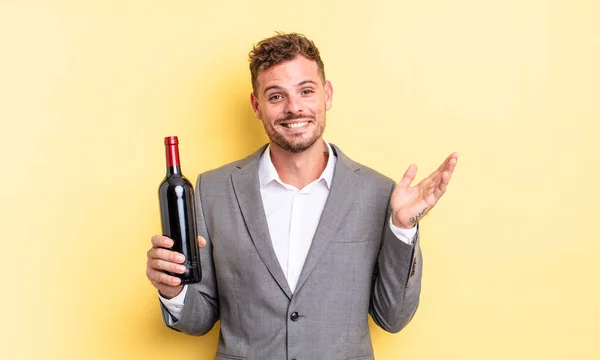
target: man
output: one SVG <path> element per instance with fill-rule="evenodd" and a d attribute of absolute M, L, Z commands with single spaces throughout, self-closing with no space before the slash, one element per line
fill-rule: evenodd
<path fill-rule="evenodd" d="M 221 331 L 215 359 L 307 359 L 373 359 L 367 313 L 385 331 L 398 332 L 412 319 L 419 301 L 422 265 L 417 223 L 437 202 L 446 190 L 457 161 L 457 154 L 450 155 L 438 169 L 416 186 L 411 186 L 417 167 L 410 165 L 397 187 L 390 179 L 349 159 L 334 145 L 323 141 L 326 115 L 332 104 L 333 86 L 325 78 L 323 62 L 313 42 L 298 34 L 279 34 L 258 43 L 249 55 L 253 89 L 251 103 L 269 138 L 269 144 L 246 158 L 200 175 L 196 183 L 197 221 L 203 278 L 200 283 L 182 287 L 178 279 L 163 272 L 183 273 L 183 255 L 168 250 L 174 242 L 163 236 L 154 236 L 148 253 L 147 276 L 159 292 L 165 323 L 174 329 L 196 335 L 206 334 L 219 319 Z"/>

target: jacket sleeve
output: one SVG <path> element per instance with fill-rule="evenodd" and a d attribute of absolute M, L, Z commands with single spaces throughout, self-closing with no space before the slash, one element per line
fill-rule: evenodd
<path fill-rule="evenodd" d="M 388 332 L 397 333 L 411 321 L 418 307 L 421 287 L 422 269 L 422 256 L 419 244 L 419 232 L 418 228 L 412 245 L 408 245 L 400 240 L 393 234 L 388 221 L 384 221 L 379 252 L 374 271 L 369 313 L 377 325 Z M 391 210 L 388 210 L 386 220 L 391 216 Z"/>
<path fill-rule="evenodd" d="M 189 285 L 187 291 L 180 319 L 169 324 L 169 313 L 161 301 L 161 308 L 165 324 L 172 329 L 192 335 L 203 335 L 209 332 L 219 319 L 219 302 L 214 263 L 212 255 L 212 245 L 210 235 L 206 224 L 204 211 L 202 205 L 202 186 L 201 179 L 202 175 L 199 175 L 196 185 L 196 221 L 198 234 L 204 237 L 206 241 L 206 246 L 199 250 L 202 273 L 202 278 L 199 283 Z"/>

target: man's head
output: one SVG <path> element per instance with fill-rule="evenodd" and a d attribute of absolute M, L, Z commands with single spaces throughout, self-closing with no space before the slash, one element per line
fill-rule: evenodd
<path fill-rule="evenodd" d="M 321 59 L 319 51 L 314 42 L 308 39 L 303 34 L 292 33 L 288 34 L 278 33 L 278 35 L 265 39 L 256 44 L 253 49 L 249 54 L 251 78 L 254 95 L 257 95 L 257 79 L 260 72 L 287 61 L 293 60 L 299 55 L 316 62 L 323 84 L 325 80 L 324 65 Z"/>
<path fill-rule="evenodd" d="M 326 111 L 330 109 L 333 90 L 330 83 L 325 80 L 324 67 L 317 48 L 312 41 L 299 34 L 279 34 L 259 42 L 249 54 L 253 88 L 251 95 L 251 102 L 257 118 L 261 120 L 272 145 L 290 152 L 301 152 L 311 147 L 322 137 L 325 126 Z"/>

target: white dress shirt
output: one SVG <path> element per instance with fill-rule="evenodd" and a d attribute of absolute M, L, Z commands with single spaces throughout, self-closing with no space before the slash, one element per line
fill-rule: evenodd
<path fill-rule="evenodd" d="M 294 292 L 297 283 L 328 196 L 335 168 L 336 160 L 330 145 L 325 141 L 329 155 L 326 167 L 318 179 L 300 189 L 285 183 L 281 180 L 271 160 L 270 153 L 270 146 L 266 148 L 259 161 L 258 173 L 260 190 L 273 248 L 292 292 Z M 172 299 L 166 299 L 159 294 L 160 299 L 172 317 L 178 319 L 182 311 L 187 290 L 187 284 L 181 293 Z M 389 222 L 391 230 L 399 240 L 412 246 L 412 240 L 417 231 L 416 227 L 407 230 L 399 228 L 393 225 L 390 218 Z"/>

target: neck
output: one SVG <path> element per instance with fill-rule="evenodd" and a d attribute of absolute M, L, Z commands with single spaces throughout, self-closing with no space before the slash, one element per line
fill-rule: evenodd
<path fill-rule="evenodd" d="M 324 170 L 327 164 L 329 154 L 326 153 L 327 147 L 322 138 L 314 143 L 310 148 L 298 153 L 290 152 L 271 142 L 270 151 L 271 160 L 281 180 L 285 183 L 300 189 L 318 179 Z"/>

